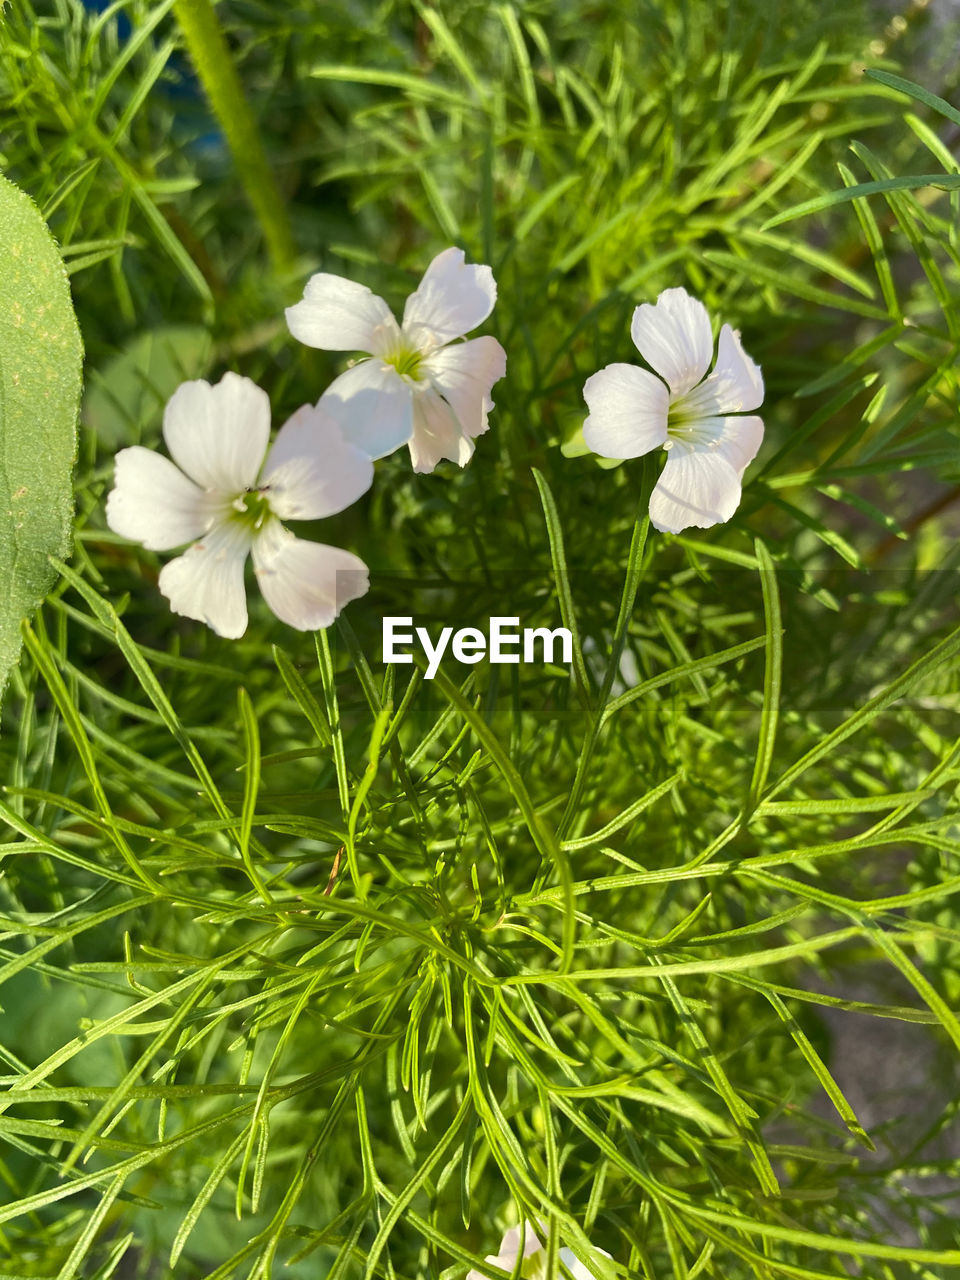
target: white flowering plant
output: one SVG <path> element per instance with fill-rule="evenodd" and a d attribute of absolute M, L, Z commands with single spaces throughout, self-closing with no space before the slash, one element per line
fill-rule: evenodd
<path fill-rule="evenodd" d="M 960 1268 L 955 1212 L 959 983 L 956 544 L 960 459 L 959 89 L 950 14 L 915 0 L 894 16 L 854 2 L 616 3 L 273 6 L 230 0 L 122 0 L 106 7 L 24 0 L 0 12 L 0 560 L 7 589 L 1 608 L 0 1279 L 33 1280 L 751 1280 L 938 1279 Z M 494 621 L 556 643 L 496 659 L 473 639 Z M 383 660 L 383 620 L 445 644 Z"/>

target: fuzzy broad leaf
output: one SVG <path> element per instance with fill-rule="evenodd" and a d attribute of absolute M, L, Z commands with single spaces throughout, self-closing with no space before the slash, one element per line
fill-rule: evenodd
<path fill-rule="evenodd" d="M 72 472 L 77 450 L 77 427 L 81 386 L 82 346 L 63 263 L 55 243 L 33 202 L 7 179 L 0 177 L 0 512 L 0 694 L 20 652 L 20 622 L 34 612 L 57 578 L 48 556 L 65 556 L 69 552 L 73 514 Z"/>

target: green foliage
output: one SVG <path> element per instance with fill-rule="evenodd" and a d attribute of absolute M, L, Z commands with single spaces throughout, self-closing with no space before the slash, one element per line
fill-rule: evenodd
<path fill-rule="evenodd" d="M 372 566 L 374 591 L 317 640 L 287 631 L 257 603 L 245 639 L 230 644 L 168 612 L 155 586 L 158 558 L 107 533 L 102 509 L 117 445 L 158 440 L 160 407 L 177 379 L 240 368 L 270 389 L 277 418 L 319 393 L 343 362 L 291 343 L 279 315 L 300 288 L 272 271 L 266 237 L 184 59 L 171 5 L 130 0 L 95 18 L 63 0 L 8 9 L 0 42 L 0 141 L 5 163 L 48 213 L 68 258 L 90 353 L 77 553 L 28 635 L 1 739 L 3 1061 L 0 1274 L 33 1280 L 129 1276 L 463 1280 L 520 1214 L 544 1220 L 551 1258 L 566 1245 L 602 1280 L 946 1277 L 960 1264 L 956 1216 L 929 1189 L 958 1171 L 937 1145 L 956 1116 L 958 952 L 956 533 L 941 514 L 957 475 L 958 169 L 942 127 L 942 99 L 891 73 L 860 75 L 874 20 L 856 5 L 740 3 L 623 3 L 283 6 L 238 0 L 217 8 L 297 238 L 302 267 L 351 274 L 399 305 L 432 253 L 454 242 L 495 269 L 500 299 L 491 322 L 510 356 L 489 430 L 469 468 L 415 477 L 401 455 L 381 462 L 372 494 L 321 536 L 356 548 Z M 733 521 L 697 536 L 665 537 L 646 527 L 650 462 L 606 470 L 568 446 L 583 420 L 582 381 L 604 363 L 628 358 L 631 308 L 680 283 L 736 327 L 764 369 L 767 439 Z M 427 625 L 517 613 L 525 626 L 567 624 L 577 639 L 572 666 L 444 668 L 437 678 L 379 661 L 379 617 L 413 612 Z M 866 1116 L 823 1015 L 890 1029 L 907 1055 L 929 1043 L 939 1063 L 920 1122 Z"/>
<path fill-rule="evenodd" d="M 30 198 L 0 176 L 0 238 L 5 256 L 0 272 L 0 580 L 5 585 L 0 611 L 0 695 L 20 652 L 20 621 L 33 614 L 56 578 L 48 557 L 65 555 L 70 547 L 74 505 L 72 479 L 77 447 L 77 421 L 81 384 L 82 348 L 63 265 L 56 246 Z"/>
<path fill-rule="evenodd" d="M 101 368 L 92 371 L 84 401 L 84 424 L 104 447 L 118 447 L 147 438 L 156 439 L 164 405 L 182 381 L 202 377 L 208 372 L 213 356 L 209 332 L 200 326 L 172 325 L 139 334 Z"/>

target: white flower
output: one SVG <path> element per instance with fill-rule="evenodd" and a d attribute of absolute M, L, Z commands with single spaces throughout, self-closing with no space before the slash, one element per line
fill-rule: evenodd
<path fill-rule="evenodd" d="M 485 1260 L 511 1274 L 521 1251 L 524 1261 L 521 1266 L 520 1275 L 525 1280 L 547 1280 L 546 1269 L 546 1249 L 528 1222 L 510 1229 L 503 1235 L 498 1255 L 486 1255 Z M 559 1259 L 565 1266 L 574 1280 L 597 1280 L 577 1258 L 567 1246 L 559 1249 Z M 487 1280 L 479 1271 L 471 1270 L 464 1280 Z M 595 1251 L 606 1257 L 612 1256 L 601 1248 Z"/>
<path fill-rule="evenodd" d="M 609 365 L 587 379 L 583 392 L 589 411 L 582 433 L 590 449 L 608 458 L 633 458 L 663 447 L 670 452 L 650 500 L 650 520 L 658 530 L 678 533 L 691 526 L 705 528 L 730 519 L 740 503 L 742 474 L 758 452 L 763 436 L 763 421 L 757 416 L 736 416 L 761 406 L 764 390 L 760 369 L 744 352 L 738 333 L 725 324 L 721 329 L 715 369 L 705 378 L 714 350 L 710 320 L 704 305 L 678 287 L 662 291 L 655 305 L 643 304 L 635 309 L 630 332 L 637 349 L 660 377 L 626 362 Z"/>
<path fill-rule="evenodd" d="M 453 343 L 488 318 L 497 299 L 496 285 L 489 265 L 464 265 L 464 251 L 450 247 L 432 260 L 415 292 L 407 300 L 400 327 L 386 303 L 363 285 L 325 272 L 310 277 L 302 301 L 285 311 L 291 334 L 308 346 L 335 351 L 362 351 L 369 356 L 351 366 L 332 383 L 323 396 L 324 406 L 334 413 L 348 437 L 373 458 L 383 457 L 407 442 L 415 472 L 431 472 L 443 457 L 465 467 L 474 452 L 474 438 L 487 430 L 492 386 L 505 373 L 506 355 L 498 340 L 489 336 Z"/>
<path fill-rule="evenodd" d="M 327 627 L 346 603 L 364 594 L 369 586 L 366 565 L 350 552 L 294 537 L 280 521 L 287 519 L 319 519 L 343 510 L 370 488 L 374 466 L 364 453 L 344 440 L 340 429 L 320 408 L 302 406 L 280 430 L 269 453 L 270 406 L 267 394 L 249 379 L 227 372 L 215 387 L 202 379 L 181 384 L 166 406 L 162 432 L 174 462 L 140 445 L 122 450 L 116 456 L 115 486 L 108 497 L 106 513 L 110 529 L 153 550 L 168 550 L 192 541 L 186 552 L 163 567 L 158 584 L 174 612 L 207 624 L 220 636 L 235 638 L 243 634 L 248 623 L 243 569 L 249 552 L 265 601 L 280 619 L 301 631 Z"/>

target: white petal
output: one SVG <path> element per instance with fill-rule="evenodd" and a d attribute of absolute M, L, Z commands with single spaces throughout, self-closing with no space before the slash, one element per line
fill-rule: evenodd
<path fill-rule="evenodd" d="M 515 1226 L 508 1229 L 503 1235 L 499 1250 L 497 1255 L 488 1255 L 484 1260 L 498 1262 L 502 1259 L 505 1261 L 509 1260 L 511 1266 L 520 1251 L 523 1238 L 523 1233 L 520 1227 Z M 524 1249 L 524 1257 L 530 1250 Z M 534 1248 L 538 1247 L 534 1244 Z"/>
<path fill-rule="evenodd" d="M 559 1260 L 565 1264 L 574 1280 L 596 1280 L 595 1276 L 575 1256 L 570 1248 L 564 1247 L 559 1250 Z M 609 1258 L 613 1255 L 604 1250 L 595 1247 L 595 1251 Z"/>
<path fill-rule="evenodd" d="M 545 1247 L 529 1222 L 523 1222 L 523 1256 L 527 1257 Z M 515 1238 L 516 1242 L 513 1246 L 513 1256 L 516 1257 L 516 1250 L 519 1246 L 521 1237 L 519 1227 L 506 1233 L 501 1244 L 501 1254 L 504 1254 L 504 1247 L 509 1237 Z M 546 1225 L 540 1221 L 541 1229 L 547 1231 Z"/>
<path fill-rule="evenodd" d="M 407 298 L 403 318 L 403 331 L 419 344 L 423 342 L 444 344 L 464 335 L 479 325 L 489 316 L 496 302 L 497 290 L 491 268 L 486 265 L 465 265 L 463 250 L 451 248 L 439 254 L 429 265 L 416 291 Z"/>
<path fill-rule="evenodd" d="M 739 474 L 718 449 L 691 447 L 675 443 L 653 491 L 649 508 L 651 523 L 661 531 L 678 533 L 689 527 L 707 528 L 730 519 L 740 502 L 741 490 Z"/>
<path fill-rule="evenodd" d="M 498 1257 L 501 1261 L 500 1265 L 510 1270 L 522 1246 L 522 1257 L 527 1258 L 545 1247 L 529 1222 L 525 1221 L 521 1225 L 509 1229 L 503 1234 Z M 546 1232 L 546 1225 L 538 1219 L 541 1229 Z"/>
<path fill-rule="evenodd" d="M 765 425 L 760 417 L 751 415 L 735 415 L 731 416 L 705 419 L 698 426 L 713 433 L 713 448 L 728 461 L 740 478 L 757 453 L 762 443 Z"/>
<path fill-rule="evenodd" d="M 348 369 L 329 386 L 320 401 L 324 409 L 338 423 L 346 440 L 374 459 L 385 456 L 409 440 L 413 430 L 413 384 L 400 375 L 395 368 L 375 358 L 360 363 Z"/>
<path fill-rule="evenodd" d="M 307 346 L 334 351 L 359 351 L 376 354 L 398 336 L 398 326 L 387 304 L 367 287 L 353 281 L 329 273 L 319 273 L 312 276 L 305 287 L 302 301 L 284 311 L 291 334 Z"/>
<path fill-rule="evenodd" d="M 670 288 L 660 294 L 655 305 L 641 304 L 634 312 L 631 327 L 633 341 L 644 358 L 664 379 L 675 396 L 682 395 L 702 379 L 710 364 L 713 354 L 713 340 L 709 317 L 703 304 L 692 297 L 682 288 Z"/>
<path fill-rule="evenodd" d="M 369 489 L 373 478 L 373 464 L 368 455 L 344 439 L 341 427 L 327 412 L 322 402 L 318 406 L 305 405 L 295 412 L 280 430 L 266 460 L 259 484 L 268 487 L 268 499 L 272 512 L 281 519 L 319 519 L 343 510 Z"/>
<path fill-rule="evenodd" d="M 189 381 L 180 385 L 166 406 L 163 423 L 163 434 L 171 454 L 183 471 L 201 487 L 224 494 L 235 495 L 254 484 L 262 464 L 270 434 L 270 404 L 268 394 L 247 378 L 228 371 L 214 387 L 204 380 Z"/>
<path fill-rule="evenodd" d="M 205 623 L 220 636 L 233 639 L 242 636 L 247 626 L 247 609 L 243 576 L 246 557 L 252 543 L 250 530 L 239 522 L 231 520 L 216 526 L 182 555 L 168 563 L 159 574 L 159 587 L 174 612 Z"/>
<path fill-rule="evenodd" d="M 719 383 L 718 399 L 721 413 L 740 412 L 756 409 L 762 404 L 764 396 L 764 385 L 760 368 L 744 351 L 738 331 L 725 324 L 720 333 L 716 366 L 713 374 Z"/>
<path fill-rule="evenodd" d="M 219 504 L 183 474 L 169 459 L 146 448 L 136 446 L 120 450 L 115 459 L 115 486 L 108 497 L 106 507 L 107 524 L 113 532 L 138 542 L 150 550 L 168 550 L 198 538 L 211 526 Z"/>
<path fill-rule="evenodd" d="M 640 456 L 662 446 L 666 442 L 669 399 L 668 390 L 659 379 L 647 371 L 626 363 L 617 363 L 607 366 L 587 379 L 583 393 L 590 412 L 583 428 L 584 439 L 589 448 L 605 458 L 630 458 Z"/>
<path fill-rule="evenodd" d="M 714 369 L 704 381 L 675 402 L 675 408 L 686 412 L 705 416 L 722 415 L 756 409 L 763 402 L 764 388 L 761 371 L 754 361 L 744 352 L 738 333 L 725 324 L 720 333 L 717 362 Z"/>
<path fill-rule="evenodd" d="M 522 1245 L 522 1255 L 525 1259 L 545 1247 L 529 1223 L 524 1222 L 521 1227 L 510 1228 L 502 1237 L 499 1253 L 495 1255 L 486 1255 L 485 1261 L 493 1264 L 508 1272 L 512 1272 Z M 466 1275 L 465 1280 L 487 1280 L 478 1271 L 472 1270 Z M 541 1229 L 546 1231 L 545 1225 L 541 1222 Z M 561 1258 L 565 1252 L 569 1254 L 569 1250 L 561 1251 Z"/>
<path fill-rule="evenodd" d="M 462 435 L 459 422 L 452 408 L 440 394 L 429 386 L 425 385 L 414 392 L 414 431 L 408 443 L 414 472 L 431 473 L 441 459 L 447 459 L 464 466 L 474 451 L 472 442 Z"/>
<path fill-rule="evenodd" d="M 347 551 L 295 537 L 276 520 L 270 520 L 254 539 L 252 551 L 254 567 L 259 585 L 268 605 L 277 617 L 298 630 L 315 630 L 327 627 L 348 602 L 361 596 L 369 589 L 368 570 L 360 559 Z"/>
<path fill-rule="evenodd" d="M 485 1256 L 485 1261 L 508 1272 L 512 1272 L 516 1256 L 515 1253 L 507 1259 L 502 1254 Z M 465 1280 L 488 1280 L 488 1278 L 480 1272 L 472 1268 L 466 1275 Z"/>
<path fill-rule="evenodd" d="M 422 370 L 453 409 L 463 435 L 472 438 L 488 430 L 487 415 L 494 406 L 491 396 L 492 386 L 504 375 L 506 367 L 506 354 L 500 343 L 493 337 L 486 336 L 439 348 L 423 361 Z"/>

